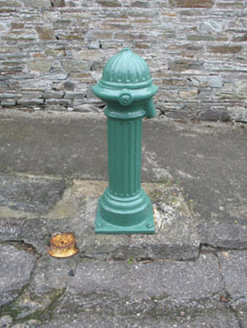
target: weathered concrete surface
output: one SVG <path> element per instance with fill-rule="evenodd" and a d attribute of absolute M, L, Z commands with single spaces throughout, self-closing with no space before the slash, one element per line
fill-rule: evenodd
<path fill-rule="evenodd" d="M 143 164 L 142 175 L 143 181 L 165 181 L 173 178 L 183 189 L 183 193 L 195 215 L 203 243 L 218 247 L 247 248 L 246 229 L 247 204 L 246 199 L 247 189 L 246 168 L 247 154 L 246 150 L 247 130 L 245 126 L 228 124 L 179 123 L 165 120 L 149 120 L 144 122 L 143 145 Z M 96 115 L 68 114 L 61 115 L 34 113 L 30 115 L 7 111 L 0 114 L 1 125 L 0 136 L 0 172 L 25 172 L 78 178 L 103 180 L 107 179 L 106 133 L 106 119 Z"/>
<path fill-rule="evenodd" d="M 223 287 L 218 268 L 218 264 L 216 256 L 210 254 L 208 255 L 203 255 L 195 262 L 169 262 L 141 264 L 136 262 L 130 264 L 110 262 L 94 262 L 80 263 L 77 268 L 75 277 L 68 286 L 67 293 L 74 295 L 78 294 L 82 294 L 90 296 L 93 294 L 104 294 L 106 291 L 112 295 L 117 295 L 122 299 L 138 303 L 144 299 L 158 298 L 164 300 L 164 299 L 173 298 L 177 300 L 177 306 L 181 301 L 186 299 L 189 303 L 193 299 L 207 298 L 213 294 L 222 292 Z M 105 302 L 101 303 L 102 311 L 115 312 Z M 124 313 L 124 308 L 119 307 L 119 311 Z M 60 301 L 65 305 L 67 301 Z M 163 309 L 165 313 L 167 309 Z"/>
<path fill-rule="evenodd" d="M 164 327 L 238 327 L 238 323 L 233 311 L 226 307 L 220 300 L 223 288 L 223 283 L 220 273 L 216 256 L 211 254 L 202 256 L 195 262 L 173 262 L 151 263 L 146 264 L 134 262 L 130 264 L 126 263 L 89 262 L 78 264 L 75 277 L 71 279 L 65 292 L 58 302 L 53 313 L 53 321 L 46 327 L 56 327 L 63 321 L 67 328 L 71 322 L 72 327 L 86 327 L 87 323 L 91 327 L 108 327 L 122 327 Z M 102 325 L 98 323 L 102 320 Z"/>
<path fill-rule="evenodd" d="M 94 115 L 89 120 L 87 115 L 77 114 L 72 117 L 66 115 L 61 117 L 53 114 L 49 115 L 35 115 L 29 116 L 26 114 L 22 115 L 9 113 L 10 114 L 0 113 L 1 118 L 0 143 L 0 172 L 27 172 L 44 175 L 51 175 L 75 177 L 86 179 L 94 178 L 92 179 L 105 180 L 107 177 L 106 152 L 106 120 Z"/>
<path fill-rule="evenodd" d="M 210 309 L 210 311 L 207 310 L 190 313 L 186 313 L 182 312 L 182 315 L 178 313 L 175 318 L 169 318 L 169 316 L 165 316 L 160 318 L 156 318 L 149 316 L 140 317 L 136 315 L 132 316 L 106 316 L 93 313 L 85 313 L 72 319 L 53 320 L 49 323 L 42 325 L 41 328 L 98 328 L 98 327 L 103 328 L 148 328 L 152 327 L 163 328 L 212 328 L 212 327 L 223 328 L 227 327 L 232 328 L 239 328 L 238 323 L 233 313 L 229 312 L 225 309 Z M 247 327 L 243 325 L 242 327 Z"/>
<path fill-rule="evenodd" d="M 51 257 L 47 254 L 43 254 L 42 258 L 38 259 L 35 268 L 32 273 L 32 277 L 27 288 L 23 292 L 10 306 L 4 310 L 4 314 L 7 315 L 14 312 L 16 321 L 25 318 L 27 318 L 33 315 L 43 318 L 47 318 L 45 315 L 59 298 L 63 293 L 69 282 L 75 274 L 76 267 L 79 261 L 79 257 L 75 258 L 63 259 L 59 261 Z"/>
<path fill-rule="evenodd" d="M 3 206 L 7 206 L 11 209 L 20 211 L 27 212 L 42 214 L 46 214 L 60 199 L 65 189 L 65 184 L 63 180 L 59 179 L 45 179 L 37 177 L 32 177 L 30 176 L 28 180 L 21 176 L 0 176 L 0 208 Z"/>
<path fill-rule="evenodd" d="M 21 231 L 23 226 L 25 222 L 25 218 L 18 218 L 0 217 L 0 241 L 11 241 L 11 240 L 15 241 L 17 240 L 21 240 Z"/>
<path fill-rule="evenodd" d="M 209 220 L 208 223 L 206 220 L 201 223 L 199 223 L 198 228 L 199 233 L 201 237 L 201 243 L 209 245 L 215 247 L 230 249 L 247 249 L 247 226 L 245 221 L 246 217 L 245 217 L 238 219 L 231 223 L 225 222 L 225 220 L 221 219 L 217 221 L 213 221 Z M 239 223 L 240 219 L 242 222 L 242 224 Z"/>
<path fill-rule="evenodd" d="M 219 264 L 220 272 L 221 270 L 223 284 L 226 297 L 227 304 L 229 304 L 234 311 L 240 327 L 245 328 L 247 327 L 247 276 L 247 251 L 225 251 L 218 254 Z"/>
<path fill-rule="evenodd" d="M 94 235 L 93 226 L 98 196 L 102 193 L 108 183 L 103 181 L 106 177 L 106 163 L 105 120 L 93 117 L 76 115 L 60 117 L 37 114 L 29 116 L 7 112 L 1 115 L 0 162 L 1 177 L 0 240 L 5 266 L 1 265 L 0 270 L 5 282 L 1 290 L 5 305 L 0 308 L 0 327 L 18 328 L 89 327 L 142 327 L 189 328 L 218 327 L 241 328 L 246 327 L 247 313 L 246 256 L 246 179 L 241 178 L 246 175 L 246 129 L 238 125 L 177 123 L 166 121 L 148 121 L 144 123 L 143 164 L 143 185 L 153 201 L 158 233 L 153 236 L 126 236 Z M 81 253 L 67 260 L 58 260 L 47 256 L 46 247 L 52 234 L 64 231 L 74 231 Z M 8 261 L 11 252 L 17 256 L 14 263 Z M 89 178 L 93 180 L 83 181 L 78 178 Z"/>
<path fill-rule="evenodd" d="M 31 273 L 34 267 L 35 261 L 35 256 L 26 252 L 22 250 L 19 250 L 12 246 L 0 244 L 0 277 L 1 275 L 0 284 L 0 306 L 10 302 L 17 298 L 20 293 L 22 289 L 29 281 Z"/>
<path fill-rule="evenodd" d="M 247 306 L 245 302 L 245 305 L 239 306 L 237 310 L 236 311 L 236 316 L 238 320 L 239 324 L 240 327 L 242 328 L 246 328 L 247 326 Z"/>
<path fill-rule="evenodd" d="M 15 322 L 18 328 L 26 327 L 19 324 L 19 320 L 23 320 L 32 327 L 52 328 L 61 326 L 66 327 L 123 327 L 179 327 L 183 328 L 214 327 L 220 327 L 239 328 L 244 327 L 246 311 L 244 300 L 246 291 L 246 284 L 243 284 L 242 289 L 239 293 L 230 295 L 229 285 L 225 284 L 226 280 L 231 280 L 233 275 L 236 284 L 243 283 L 243 273 L 239 279 L 234 262 L 231 268 L 232 272 L 220 265 L 217 257 L 227 256 L 223 254 L 202 253 L 196 261 L 161 261 L 157 262 L 147 261 L 140 262 L 110 261 L 82 261 L 77 257 L 62 260 L 62 261 L 51 258 L 46 255 L 38 260 L 29 285 L 18 299 L 2 312 L 1 322 Z M 246 251 L 242 253 L 242 257 L 246 257 Z M 32 315 L 34 320 L 30 321 L 30 315 Z M 243 321 L 243 325 L 238 324 Z"/>
<path fill-rule="evenodd" d="M 46 200 L 47 179 L 51 189 L 55 195 L 60 191 L 61 184 L 55 179 L 43 177 L 42 182 L 33 186 L 40 195 L 39 202 L 31 203 L 30 199 L 22 200 L 22 206 L 25 211 L 11 211 L 12 218 L 3 218 L 0 222 L 0 240 L 22 240 L 26 243 L 33 245 L 40 254 L 46 252 L 47 245 L 53 233 L 70 231 L 75 234 L 78 246 L 81 250 L 81 257 L 126 259 L 130 258 L 145 259 L 195 259 L 199 253 L 200 242 L 195 221 L 188 208 L 179 187 L 171 182 L 163 183 L 145 183 L 143 186 L 152 199 L 155 209 L 156 235 L 94 235 L 94 222 L 96 215 L 98 197 L 102 194 L 107 185 L 107 182 L 91 181 L 71 181 L 61 198 L 47 214 L 50 204 Z M 25 193 L 25 189 L 32 185 L 33 177 L 22 177 L 23 186 L 18 177 L 16 187 L 11 193 L 11 198 L 16 198 L 15 191 L 19 196 L 20 190 Z M 9 205 L 9 193 L 5 193 L 2 197 L 4 203 Z M 47 204 L 46 214 L 38 215 L 38 210 Z M 0 208 L 5 216 L 8 214 L 9 208 L 5 206 Z M 6 178 L 6 185 L 10 179 L 9 176 L 1 176 L 3 184 Z"/>
<path fill-rule="evenodd" d="M 240 303 L 247 304 L 247 290 L 246 286 L 247 278 L 247 251 L 227 251 L 219 254 L 219 261 L 221 269 L 222 269 L 225 286 L 225 288 L 228 292 L 230 301 L 231 299 L 235 300 L 237 306 Z"/>

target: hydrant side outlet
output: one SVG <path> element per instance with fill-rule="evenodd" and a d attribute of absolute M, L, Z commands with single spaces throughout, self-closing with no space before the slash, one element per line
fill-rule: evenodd
<path fill-rule="evenodd" d="M 152 98 L 158 89 L 152 82 L 148 66 L 144 60 L 129 49 L 123 49 L 122 51 L 111 58 L 104 67 L 102 78 L 93 88 L 95 95 L 105 102 L 107 106 L 105 112 L 107 119 L 108 149 L 108 163 L 109 185 L 103 194 L 99 199 L 95 227 L 95 233 L 115 234 L 154 233 L 155 229 L 153 215 L 153 210 L 151 201 L 145 192 L 141 187 L 141 160 L 142 120 L 144 116 L 150 118 L 155 116 L 155 109 Z"/>

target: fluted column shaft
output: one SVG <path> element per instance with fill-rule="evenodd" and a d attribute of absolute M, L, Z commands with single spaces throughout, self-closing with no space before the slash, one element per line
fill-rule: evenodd
<path fill-rule="evenodd" d="M 134 119 L 124 120 L 108 117 L 108 160 L 109 182 L 109 190 L 112 195 L 119 197 L 130 197 L 135 195 L 140 191 L 141 185 L 141 151 L 142 129 L 142 116 Z"/>

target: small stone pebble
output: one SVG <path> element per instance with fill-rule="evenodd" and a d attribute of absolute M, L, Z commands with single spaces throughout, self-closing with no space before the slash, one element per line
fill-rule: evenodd
<path fill-rule="evenodd" d="M 68 274 L 68 275 L 73 277 L 74 276 L 75 276 L 74 270 L 72 269 L 71 269 Z"/>

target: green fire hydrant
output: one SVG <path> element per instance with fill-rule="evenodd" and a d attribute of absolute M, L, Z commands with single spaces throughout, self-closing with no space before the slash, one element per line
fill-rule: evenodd
<path fill-rule="evenodd" d="M 123 49 L 121 52 L 111 58 L 104 67 L 102 78 L 93 88 L 94 94 L 106 103 L 105 113 L 107 117 L 108 145 L 108 165 L 109 185 L 102 196 L 99 198 L 95 228 L 95 233 L 115 234 L 154 233 L 155 230 L 152 205 L 150 199 L 141 187 L 141 160 L 142 120 L 144 117 L 153 118 L 156 114 L 152 98 L 158 89 L 152 82 L 148 66 L 144 60 L 129 49 Z"/>

